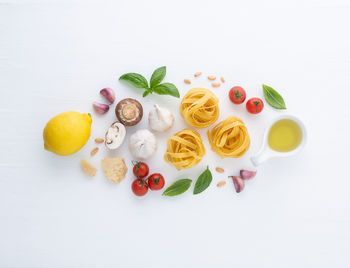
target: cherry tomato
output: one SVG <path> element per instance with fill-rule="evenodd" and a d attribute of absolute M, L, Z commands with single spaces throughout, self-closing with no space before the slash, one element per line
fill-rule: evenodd
<path fill-rule="evenodd" d="M 240 104 L 244 102 L 246 98 L 246 94 L 245 90 L 241 87 L 239 86 L 235 86 L 234 88 L 233 86 L 229 92 L 229 97 L 232 102 L 236 104 Z"/>
<path fill-rule="evenodd" d="M 149 171 L 149 168 L 147 164 L 143 162 L 133 162 L 134 164 L 133 171 L 134 175 L 138 178 L 144 178 L 148 175 Z"/>
<path fill-rule="evenodd" d="M 145 181 L 141 179 L 136 179 L 132 184 L 132 189 L 133 193 L 137 196 L 144 196 L 148 191 L 148 187 Z"/>
<path fill-rule="evenodd" d="M 150 175 L 148 179 L 148 185 L 151 190 L 159 190 L 163 188 L 165 183 L 164 178 L 160 173 L 157 173 Z"/>
<path fill-rule="evenodd" d="M 263 109 L 264 105 L 263 101 L 259 98 L 252 98 L 248 100 L 246 104 L 246 108 L 248 111 L 249 112 L 253 114 L 257 114 L 261 112 Z"/>

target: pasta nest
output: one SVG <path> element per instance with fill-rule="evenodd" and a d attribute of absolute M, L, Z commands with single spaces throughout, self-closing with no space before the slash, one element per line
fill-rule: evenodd
<path fill-rule="evenodd" d="M 249 148 L 250 144 L 250 138 L 247 129 L 242 120 L 234 116 L 232 116 L 214 126 L 212 130 L 207 132 L 208 137 L 211 148 L 216 153 L 223 158 L 228 157 L 238 158 L 244 155 Z"/>
<path fill-rule="evenodd" d="M 204 88 L 193 88 L 186 93 L 181 102 L 180 109 L 181 114 L 186 122 L 192 127 L 201 128 L 206 128 L 212 124 L 218 119 L 219 115 L 219 108 L 218 104 L 219 100 L 212 91 Z"/>
<path fill-rule="evenodd" d="M 167 151 L 164 155 L 164 160 L 168 163 L 174 165 L 178 170 L 190 168 L 194 166 L 199 163 L 205 154 L 205 149 L 202 140 L 200 136 L 196 131 L 189 129 L 184 129 L 172 136 L 167 140 Z"/>

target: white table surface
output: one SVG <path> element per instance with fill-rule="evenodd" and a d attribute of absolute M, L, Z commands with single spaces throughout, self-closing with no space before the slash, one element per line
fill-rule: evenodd
<path fill-rule="evenodd" d="M 187 0 L 169 1 L 154 0 L 142 1 L 88 1 L 0 0 L 0 149 L 0 267 L 256 267 L 260 268 L 283 267 L 350 267 L 350 177 L 348 173 L 350 141 L 349 125 L 350 121 L 350 2 L 346 0 L 260 1 L 191 1 Z M 87 177 L 80 170 L 79 159 L 87 159 L 100 168 L 99 159 L 108 156 L 124 157 L 129 165 L 131 158 L 126 144 L 115 153 L 99 152 L 93 159 L 88 154 L 95 145 L 93 139 L 104 134 L 106 127 L 114 121 L 113 111 L 104 116 L 97 116 L 90 107 L 93 101 L 102 101 L 98 90 L 108 86 L 116 90 L 117 99 L 132 97 L 143 101 L 146 115 L 154 102 L 169 106 L 175 112 L 176 124 L 169 133 L 158 135 L 159 147 L 157 154 L 148 162 L 152 170 L 164 173 L 167 185 L 184 176 L 195 179 L 208 163 L 214 173 L 213 183 L 207 191 L 195 197 L 190 191 L 176 198 L 164 198 L 159 191 L 142 198 L 135 197 L 130 190 L 131 174 L 119 185 L 109 183 L 100 170 L 94 179 Z M 117 81 L 120 75 L 127 72 L 139 72 L 149 77 L 153 69 L 166 64 L 168 72 L 165 81 L 176 83 L 182 94 L 193 86 L 211 87 L 205 76 L 193 80 L 193 73 L 199 71 L 225 77 L 227 82 L 215 91 L 220 98 L 221 118 L 236 114 L 246 122 L 252 139 L 251 148 L 243 158 L 222 160 L 210 150 L 205 134 L 205 130 L 201 131 L 207 151 L 205 158 L 195 168 L 178 172 L 171 166 L 161 161 L 167 137 L 186 126 L 178 111 L 179 100 L 164 96 L 152 96 L 142 99 L 139 91 Z M 242 168 L 252 168 L 249 159 L 259 149 L 264 128 L 269 120 L 281 113 L 266 105 L 263 113 L 257 116 L 248 115 L 243 106 L 232 106 L 228 100 L 227 91 L 234 85 L 242 85 L 250 96 L 262 97 L 261 83 L 269 84 L 282 94 L 288 107 L 287 113 L 299 115 L 308 127 L 309 141 L 305 151 L 297 157 L 272 160 L 258 168 L 258 177 L 247 183 L 244 192 L 237 194 L 227 176 L 235 174 Z M 43 150 L 42 131 L 46 122 L 53 116 L 69 109 L 93 114 L 92 136 L 86 146 L 76 154 L 68 157 L 60 157 Z M 147 115 L 140 125 L 129 129 L 129 133 L 147 126 Z M 213 171 L 216 166 L 223 166 L 227 172 L 221 175 Z M 214 185 L 223 178 L 228 184 L 220 189 Z M 183 84 L 183 78 L 192 78 L 192 86 Z"/>

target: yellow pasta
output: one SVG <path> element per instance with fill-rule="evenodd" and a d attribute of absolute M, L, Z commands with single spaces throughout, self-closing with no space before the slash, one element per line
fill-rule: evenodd
<path fill-rule="evenodd" d="M 210 90 L 203 88 L 193 88 L 187 92 L 187 93 L 183 98 L 180 106 L 180 110 L 181 114 L 185 120 L 190 126 L 198 128 L 204 128 L 209 126 L 217 120 L 219 116 L 219 109 L 218 105 L 219 99 Z"/>
<path fill-rule="evenodd" d="M 178 170 L 190 168 L 194 166 L 199 163 L 205 154 L 205 149 L 200 136 L 196 131 L 189 129 L 184 129 L 169 138 L 167 142 L 167 151 L 164 155 L 164 160 L 168 163 L 174 165 Z"/>
<path fill-rule="evenodd" d="M 242 120 L 234 116 L 232 116 L 217 124 L 212 130 L 207 132 L 209 141 L 212 149 L 216 153 L 223 158 L 228 157 L 238 158 L 244 155 L 249 148 L 250 144 L 250 138 L 247 129 Z"/>

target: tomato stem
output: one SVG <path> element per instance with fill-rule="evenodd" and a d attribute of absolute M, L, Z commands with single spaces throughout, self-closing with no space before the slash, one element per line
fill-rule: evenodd
<path fill-rule="evenodd" d="M 159 178 L 153 179 L 156 186 L 157 185 L 159 184 L 159 181 L 161 177 L 161 175 L 160 175 L 157 177 Z"/>
<path fill-rule="evenodd" d="M 138 180 L 140 180 L 140 184 L 144 186 L 147 186 L 146 180 L 143 179 L 138 177 L 137 175 Z"/>
<path fill-rule="evenodd" d="M 241 101 L 241 97 L 243 97 L 243 94 L 240 94 L 239 90 L 235 90 L 234 93 L 234 98 L 235 98 Z"/>
<path fill-rule="evenodd" d="M 258 112 L 260 101 L 253 101 L 253 105 L 254 104 L 256 108 L 256 112 Z"/>

